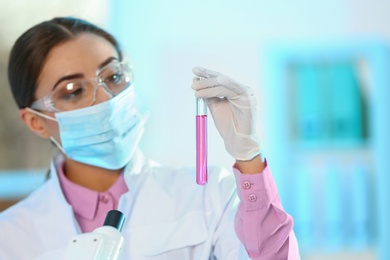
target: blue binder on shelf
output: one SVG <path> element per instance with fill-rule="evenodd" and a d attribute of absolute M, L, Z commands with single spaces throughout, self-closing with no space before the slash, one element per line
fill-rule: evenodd
<path fill-rule="evenodd" d="M 340 169 L 338 164 L 332 162 L 328 167 L 326 171 L 325 177 L 324 210 L 324 245 L 326 245 L 326 248 L 330 250 L 337 250 L 345 245 L 345 235 L 346 231 L 345 228 L 346 220 L 344 212 L 345 207 L 345 203 L 344 199 L 346 194 L 344 192 L 343 183 L 343 179 L 342 177 L 343 173 Z"/>
<path fill-rule="evenodd" d="M 293 185 L 294 189 L 294 201 L 295 199 L 293 214 L 294 212 L 294 229 L 296 233 L 297 238 L 299 242 L 299 246 L 302 251 L 309 251 L 314 247 L 316 242 L 315 238 L 316 220 L 314 214 L 314 202 L 317 196 L 316 192 L 313 188 L 313 178 L 311 169 L 308 167 L 300 166 L 296 167 L 294 181 Z"/>
<path fill-rule="evenodd" d="M 329 69 L 330 105 L 330 116 L 331 120 L 330 125 L 332 140 L 337 142 L 342 141 L 361 141 L 363 137 L 362 115 L 361 96 L 358 75 L 356 69 L 356 65 L 353 61 L 337 62 L 331 63 Z"/>
<path fill-rule="evenodd" d="M 351 195 L 350 204 L 351 208 L 350 221 L 351 228 L 350 233 L 350 239 L 349 244 L 354 248 L 360 249 L 368 246 L 371 240 L 372 226 L 373 223 L 370 222 L 371 215 L 373 214 L 372 199 L 372 192 L 370 192 L 370 184 L 371 182 L 369 176 L 370 174 L 367 168 L 367 166 L 360 162 L 356 162 L 350 173 L 350 191 Z"/>
<path fill-rule="evenodd" d="M 324 79 L 324 69 L 322 65 L 318 63 L 303 63 L 296 66 L 295 77 L 295 95 L 296 104 L 295 102 L 297 121 L 297 126 L 298 138 L 300 141 L 314 143 L 318 141 L 322 141 L 327 138 L 326 121 L 326 106 L 325 102 L 326 98 L 326 87 Z"/>

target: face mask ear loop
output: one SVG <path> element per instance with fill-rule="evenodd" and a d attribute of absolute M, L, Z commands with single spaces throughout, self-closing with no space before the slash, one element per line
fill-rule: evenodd
<path fill-rule="evenodd" d="M 63 154 L 66 155 L 65 151 L 64 150 L 60 144 L 58 144 L 60 143 L 56 141 L 54 137 L 50 136 L 50 140 L 54 143 Z"/>
<path fill-rule="evenodd" d="M 57 121 L 56 119 L 47 115 L 32 109 L 28 107 L 26 107 L 26 111 L 27 110 L 38 115 L 39 116 L 43 117 L 50 120 Z M 57 146 L 64 155 L 66 155 L 64 150 L 60 144 L 56 141 L 54 137 L 50 136 L 50 140 Z"/>

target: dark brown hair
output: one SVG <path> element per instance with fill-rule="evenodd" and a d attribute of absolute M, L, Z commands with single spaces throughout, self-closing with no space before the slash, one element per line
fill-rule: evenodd
<path fill-rule="evenodd" d="M 119 45 L 116 39 L 109 33 L 97 26 L 84 20 L 72 17 L 62 17 L 46 21 L 36 25 L 28 30 L 17 39 L 11 51 L 8 66 L 8 78 L 13 96 L 19 108 L 29 107 L 35 99 L 35 94 L 38 79 L 47 57 L 52 48 L 58 45 L 74 38 L 81 33 L 92 33 L 102 37 L 109 41 L 115 48 L 118 53 L 120 61 L 122 58 L 122 53 Z"/>

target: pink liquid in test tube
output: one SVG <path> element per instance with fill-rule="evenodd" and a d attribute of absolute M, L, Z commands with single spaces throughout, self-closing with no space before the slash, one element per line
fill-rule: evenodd
<path fill-rule="evenodd" d="M 196 104 L 196 180 L 197 184 L 201 185 L 205 185 L 208 181 L 207 162 L 207 107 L 203 99 L 198 99 L 197 97 Z"/>

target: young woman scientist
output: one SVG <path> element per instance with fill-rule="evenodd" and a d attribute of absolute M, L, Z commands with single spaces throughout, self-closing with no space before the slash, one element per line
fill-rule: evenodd
<path fill-rule="evenodd" d="M 233 174 L 219 168 L 210 168 L 208 184 L 203 186 L 196 185 L 193 170 L 163 167 L 146 159 L 137 147 L 143 131 L 145 116 L 134 92 L 131 70 L 123 59 L 121 50 L 116 40 L 105 31 L 83 20 L 68 17 L 55 19 L 38 24 L 27 31 L 17 40 L 10 54 L 8 71 L 9 81 L 23 121 L 32 132 L 43 138 L 50 139 L 61 149 L 52 160 L 49 180 L 30 196 L 0 214 L 0 259 L 36 259 L 53 256 L 65 248 L 71 237 L 82 232 L 89 232 L 102 225 L 107 212 L 112 209 L 117 209 L 124 213 L 126 219 L 122 232 L 125 240 L 121 259 L 153 260 L 162 259 L 248 259 L 248 255 L 253 259 L 299 259 L 299 254 L 293 228 L 293 220 L 283 209 L 270 171 L 260 154 L 260 149 L 254 129 L 256 104 L 251 90 L 221 74 L 198 67 L 193 69 L 194 75 L 205 78 L 192 84 L 197 97 L 205 98 L 216 125 L 225 143 L 226 149 L 236 161 L 233 167 Z"/>

